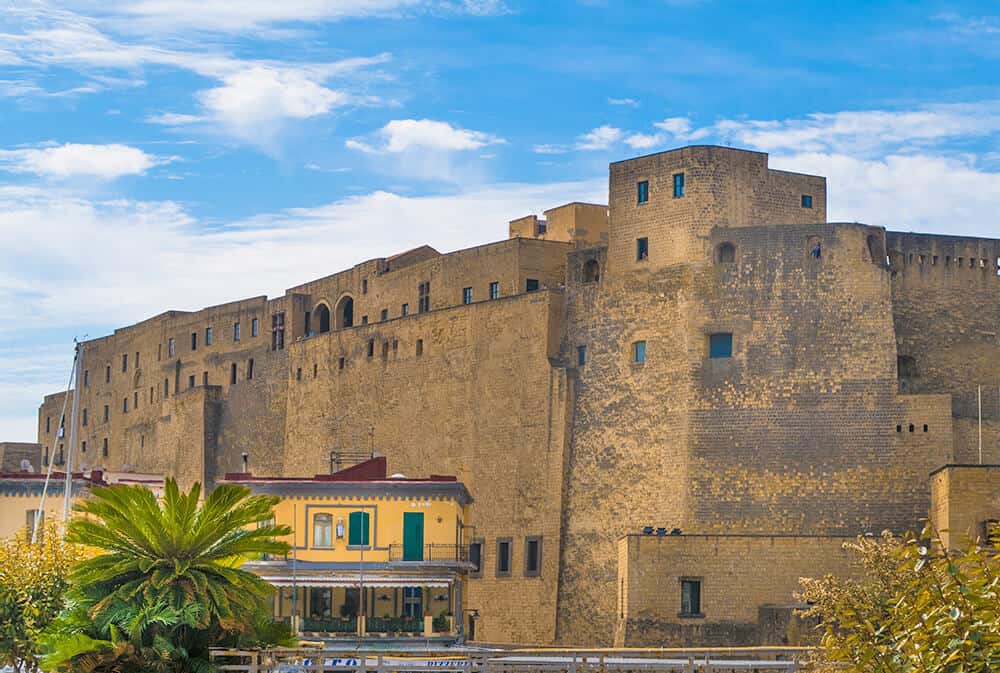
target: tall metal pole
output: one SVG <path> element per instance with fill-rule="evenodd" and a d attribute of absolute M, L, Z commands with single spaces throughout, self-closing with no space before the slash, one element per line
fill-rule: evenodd
<path fill-rule="evenodd" d="M 44 516 L 46 496 L 50 482 L 54 464 L 55 452 L 55 446 L 53 446 L 43 487 L 38 512 L 38 516 L 35 517 L 31 538 L 32 543 L 36 543 L 40 519 Z M 75 378 L 76 372 L 79 366 L 79 353 L 76 349 L 75 353 L 69 381 L 67 385 L 67 396 Z M 63 421 L 65 417 L 66 405 L 66 396 L 64 395 L 63 402 L 60 414 L 60 427 L 57 431 L 57 437 L 64 425 Z"/>
<path fill-rule="evenodd" d="M 74 450 L 77 439 L 78 419 L 82 373 L 82 367 L 83 345 L 77 341 L 75 349 L 75 377 L 71 413 L 69 438 L 68 442 L 69 446 L 66 456 L 64 492 L 63 520 L 64 524 L 68 521 L 70 513 L 70 505 L 72 494 L 72 479 Z"/>
<path fill-rule="evenodd" d="M 293 629 L 298 633 L 298 604 L 297 581 L 297 505 L 293 501 L 293 523 L 292 527 L 293 539 L 293 556 L 292 563 L 293 585 L 293 602 L 292 611 Z"/>

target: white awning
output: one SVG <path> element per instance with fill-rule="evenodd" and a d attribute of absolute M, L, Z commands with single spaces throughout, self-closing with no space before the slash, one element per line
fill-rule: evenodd
<path fill-rule="evenodd" d="M 339 587 L 356 588 L 362 585 L 366 587 L 410 587 L 414 586 L 447 588 L 454 584 L 455 578 L 447 576 L 435 576 L 431 575 L 411 576 L 376 574 L 370 575 L 366 573 L 363 578 L 357 574 L 342 574 L 322 576 L 300 576 L 294 579 L 290 576 L 284 574 L 278 575 L 270 575 L 261 573 L 260 577 L 272 585 L 278 587 L 291 587 L 295 585 L 305 587 Z"/>

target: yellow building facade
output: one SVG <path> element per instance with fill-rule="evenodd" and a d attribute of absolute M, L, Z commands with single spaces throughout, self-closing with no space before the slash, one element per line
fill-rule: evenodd
<path fill-rule="evenodd" d="M 293 532 L 285 538 L 292 550 L 287 556 L 253 561 L 245 566 L 275 586 L 274 617 L 291 622 L 300 633 L 328 636 L 429 637 L 451 640 L 463 637 L 463 593 L 469 572 L 477 568 L 470 545 L 471 531 L 466 522 L 472 500 L 465 486 L 453 477 L 436 476 L 412 480 L 401 475 L 386 476 L 386 459 L 378 457 L 336 473 L 308 478 L 266 478 L 244 473 L 226 475 L 225 482 L 245 485 L 256 493 L 280 497 L 274 511 L 275 524 L 289 526 Z"/>

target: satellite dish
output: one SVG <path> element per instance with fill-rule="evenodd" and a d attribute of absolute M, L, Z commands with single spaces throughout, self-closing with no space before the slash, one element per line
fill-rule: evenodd
<path fill-rule="evenodd" d="M 401 473 L 394 473 L 388 478 L 393 479 L 406 479 L 405 475 Z"/>
<path fill-rule="evenodd" d="M 22 459 L 20 462 L 20 466 L 21 472 L 28 473 L 33 473 L 34 469 L 31 463 L 28 459 Z"/>

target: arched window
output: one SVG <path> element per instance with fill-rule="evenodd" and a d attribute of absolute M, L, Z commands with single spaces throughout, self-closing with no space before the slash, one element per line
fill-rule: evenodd
<path fill-rule="evenodd" d="M 317 324 L 319 333 L 325 333 L 330 331 L 330 311 L 325 303 L 319 303 L 316 307 L 313 313 Z"/>
<path fill-rule="evenodd" d="M 345 296 L 338 303 L 336 312 L 337 328 L 345 328 L 353 326 L 353 321 L 354 305 L 353 298 L 349 296 Z"/>
<path fill-rule="evenodd" d="M 332 547 L 332 515 L 323 513 L 314 515 L 314 524 L 313 547 L 326 548 Z"/>
<path fill-rule="evenodd" d="M 596 282 L 600 280 L 600 266 L 597 260 L 591 259 L 586 262 L 583 269 L 583 281 L 587 283 Z"/>
<path fill-rule="evenodd" d="M 735 263 L 736 248 L 732 243 L 726 242 L 719 245 L 717 249 L 717 263 Z"/>

